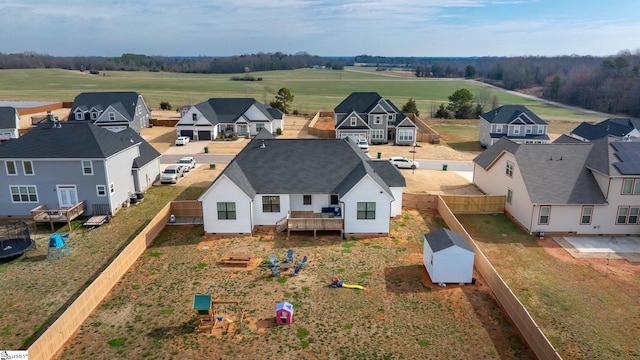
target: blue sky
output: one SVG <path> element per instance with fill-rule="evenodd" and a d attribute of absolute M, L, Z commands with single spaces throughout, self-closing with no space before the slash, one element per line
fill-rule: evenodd
<path fill-rule="evenodd" d="M 640 0 L 320 0 L 82 0 L 0 0 L 0 53 L 33 52 L 58 56 L 118 56 L 124 53 L 173 56 L 224 56 L 277 51 L 290 54 L 302 51 L 321 56 L 351 56 L 363 54 L 385 56 L 497 56 L 614 55 L 623 50 L 640 50 Z"/>

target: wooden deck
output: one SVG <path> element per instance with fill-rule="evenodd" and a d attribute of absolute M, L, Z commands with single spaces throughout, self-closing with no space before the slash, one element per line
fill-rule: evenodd
<path fill-rule="evenodd" d="M 47 204 L 43 204 L 31 210 L 32 220 L 37 223 L 40 222 L 46 222 L 50 223 L 52 232 L 54 229 L 54 223 L 67 223 L 71 232 L 71 227 L 70 222 L 83 214 L 86 209 L 86 202 L 83 201 L 69 208 L 48 209 Z"/>
<path fill-rule="evenodd" d="M 343 217 L 333 217 L 333 215 L 328 215 L 328 217 L 324 217 L 322 213 L 317 213 L 310 211 L 291 211 L 287 219 L 287 236 L 289 236 L 291 231 L 313 231 L 316 238 L 317 234 L 317 231 L 340 231 L 341 237 L 343 236 L 344 222 Z"/>

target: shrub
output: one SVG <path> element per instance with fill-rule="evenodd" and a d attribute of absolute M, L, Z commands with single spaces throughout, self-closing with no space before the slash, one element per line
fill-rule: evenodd
<path fill-rule="evenodd" d="M 277 128 L 276 130 L 276 134 L 278 135 L 282 135 L 282 130 L 281 128 Z"/>
<path fill-rule="evenodd" d="M 160 109 L 163 110 L 171 110 L 172 108 L 171 104 L 169 102 L 163 101 L 160 104 Z"/>

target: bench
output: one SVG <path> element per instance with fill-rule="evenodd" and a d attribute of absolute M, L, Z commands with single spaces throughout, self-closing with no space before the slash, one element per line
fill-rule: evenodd
<path fill-rule="evenodd" d="M 251 255 L 245 254 L 231 254 L 221 260 L 221 264 L 222 263 L 226 265 L 233 265 L 248 266 L 251 260 Z"/>

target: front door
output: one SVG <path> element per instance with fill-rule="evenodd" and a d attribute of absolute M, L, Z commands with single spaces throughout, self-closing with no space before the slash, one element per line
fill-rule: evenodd
<path fill-rule="evenodd" d="M 238 125 L 238 131 L 241 136 L 246 136 L 247 134 L 247 125 Z"/>
<path fill-rule="evenodd" d="M 78 203 L 77 189 L 76 189 L 75 185 L 57 185 L 57 189 L 59 204 L 59 208 L 71 207 Z"/>

